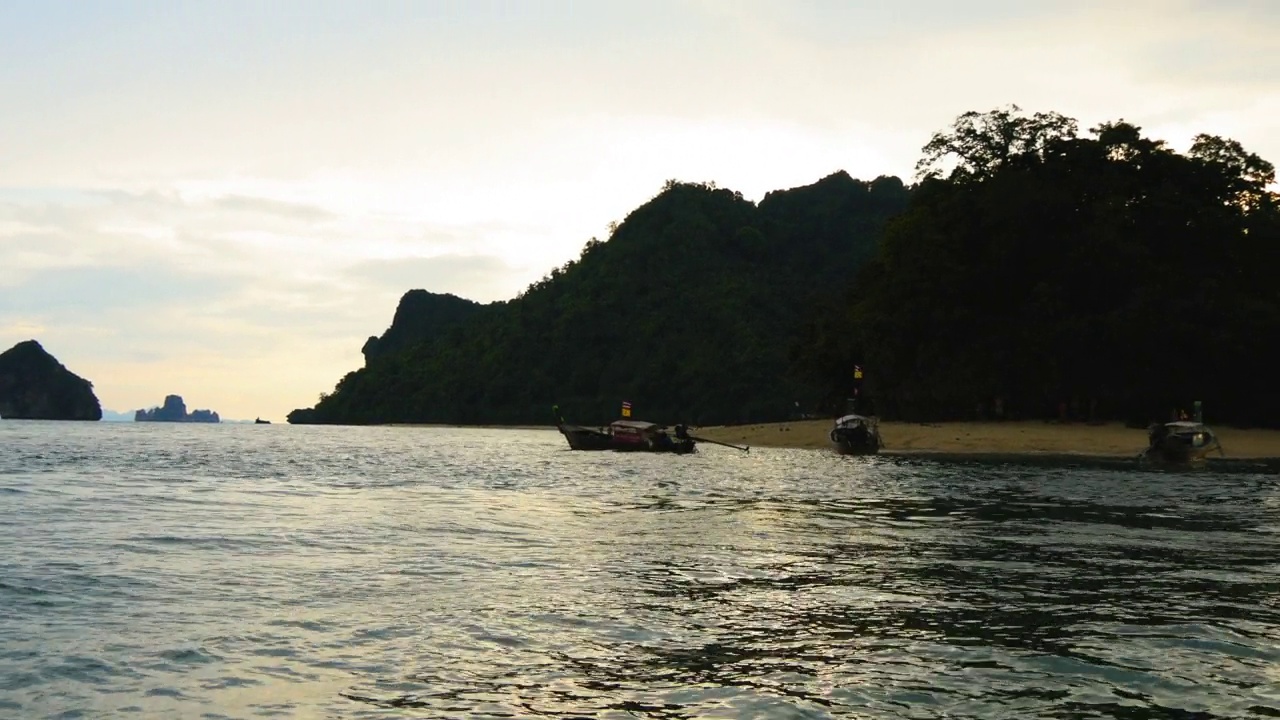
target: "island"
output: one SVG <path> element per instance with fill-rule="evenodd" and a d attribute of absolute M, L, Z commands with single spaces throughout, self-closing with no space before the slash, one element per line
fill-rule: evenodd
<path fill-rule="evenodd" d="M 180 395 L 166 395 L 163 406 L 146 410 L 137 410 L 134 418 L 136 422 L 182 422 L 219 423 L 220 419 L 218 413 L 208 410 L 198 409 L 188 413 L 184 401 Z"/>
<path fill-rule="evenodd" d="M 1148 446 L 1145 429 L 1202 403 L 1213 428 L 1280 428 L 1273 392 L 1275 330 L 1280 327 L 1280 193 L 1275 193 L 1275 167 L 1230 138 L 1197 133 L 1182 152 L 1124 120 L 1098 123 L 1085 132 L 1073 117 L 1010 106 L 964 113 L 924 144 L 912 183 L 891 175 L 859 180 L 840 170 L 805 186 L 769 191 L 757 203 L 726 187 L 673 180 L 572 258 L 511 299 L 479 306 L 417 290 L 404 297 L 387 333 L 364 347 L 365 365 L 343 374 L 315 405 L 288 413 L 289 423 L 503 425 L 551 423 L 555 404 L 584 426 L 612 423 L 623 403 L 634 403 L 637 418 L 672 425 L 748 427 L 825 417 L 805 442 L 828 443 L 832 423 L 850 404 L 881 419 L 886 451 L 904 450 L 916 430 L 921 449 L 964 445 L 994 453 L 1067 447 L 1086 453 L 1138 454 Z M 1233 432 L 1221 439 L 1228 455 L 1243 451 Z M 773 430 L 770 441 L 801 436 L 796 430 Z M 956 422 L 976 423 L 972 434 L 955 431 Z M 753 444 L 733 429 L 724 441 Z M 1053 443 L 1030 440 L 1044 430 Z"/>
<path fill-rule="evenodd" d="M 67 420 L 99 421 L 102 415 L 101 406 L 92 389 L 92 383 L 71 372 L 34 340 L 19 343 L 0 355 L 0 418 L 9 419 Z"/>

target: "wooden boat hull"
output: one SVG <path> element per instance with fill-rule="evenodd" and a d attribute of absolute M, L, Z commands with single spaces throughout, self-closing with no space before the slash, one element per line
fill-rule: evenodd
<path fill-rule="evenodd" d="M 665 442 L 660 440 L 650 443 L 615 443 L 612 449 L 622 452 L 651 452 L 681 454 L 688 454 L 696 451 L 696 443 L 691 440 L 668 438 Z"/>
<path fill-rule="evenodd" d="M 599 451 L 612 449 L 612 436 L 600 429 L 577 426 L 561 425 L 559 429 L 572 450 Z"/>
<path fill-rule="evenodd" d="M 833 447 L 838 454 L 847 455 L 877 455 L 881 444 L 874 435 L 855 436 L 851 434 L 832 431 L 832 441 Z"/>
<path fill-rule="evenodd" d="M 1158 446 L 1149 448 L 1143 453 L 1143 458 L 1149 462 L 1156 464 L 1169 465 L 1189 465 L 1193 466 L 1205 464 L 1211 451 L 1216 448 L 1195 448 L 1176 443 L 1163 443 Z"/>
<path fill-rule="evenodd" d="M 829 436 L 835 450 L 838 454 L 849 455 L 872 455 L 877 454 L 882 444 L 878 429 L 877 421 L 873 418 L 867 418 L 853 414 L 849 414 L 837 420 Z"/>
<path fill-rule="evenodd" d="M 1156 425 L 1149 428 L 1149 446 L 1139 457 L 1149 464 L 1177 467 L 1199 467 L 1206 464 L 1210 453 L 1215 451 L 1222 453 L 1221 446 L 1215 434 L 1208 427 L 1183 421 L 1160 426 Z"/>

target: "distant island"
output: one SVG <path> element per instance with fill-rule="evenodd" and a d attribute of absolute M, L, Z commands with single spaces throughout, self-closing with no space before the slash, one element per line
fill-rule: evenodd
<path fill-rule="evenodd" d="M 102 415 L 100 403 L 92 389 L 92 383 L 72 373 L 50 354 L 35 339 L 19 343 L 0 355 L 0 418 L 11 419 L 68 420 L 98 421 Z"/>
<path fill-rule="evenodd" d="M 220 423 L 218 413 L 203 409 L 198 409 L 188 413 L 184 401 L 180 395 L 166 395 L 163 406 L 146 410 L 141 409 L 136 411 L 134 419 L 137 422 L 181 422 Z"/>

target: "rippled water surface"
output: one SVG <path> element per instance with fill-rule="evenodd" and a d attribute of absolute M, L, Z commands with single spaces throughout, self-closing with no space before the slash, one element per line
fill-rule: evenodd
<path fill-rule="evenodd" d="M 747 454 L 710 445 L 687 457 L 571 452 L 554 431 L 421 428 L 347 428 L 0 422 L 0 717 L 316 717 L 722 717 L 1225 718 L 1280 716 L 1280 479 L 1273 475 L 1132 472 L 955 465 L 758 448 Z"/>

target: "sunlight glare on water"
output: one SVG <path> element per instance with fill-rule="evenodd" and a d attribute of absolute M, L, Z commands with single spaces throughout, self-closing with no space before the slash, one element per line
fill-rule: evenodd
<path fill-rule="evenodd" d="M 1280 478 L 1270 475 L 996 467 L 757 448 L 746 454 L 706 444 L 693 456 L 570 452 L 554 430 L 2 422 L 0 426 L 0 717 L 713 717 L 1232 718 L 1280 716 Z"/>

